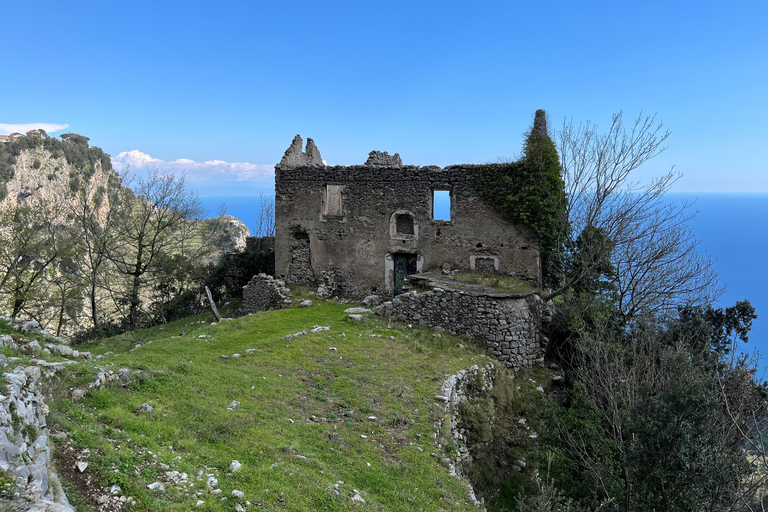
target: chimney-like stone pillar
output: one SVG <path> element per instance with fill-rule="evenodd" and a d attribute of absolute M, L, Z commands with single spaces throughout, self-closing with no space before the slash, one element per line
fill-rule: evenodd
<path fill-rule="evenodd" d="M 533 133 L 540 137 L 547 137 L 548 135 L 546 113 L 543 109 L 538 109 L 535 113 L 535 117 L 533 127 Z"/>

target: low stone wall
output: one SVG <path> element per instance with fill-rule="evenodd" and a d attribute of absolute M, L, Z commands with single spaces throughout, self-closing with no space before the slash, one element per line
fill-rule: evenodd
<path fill-rule="evenodd" d="M 281 309 L 285 303 L 291 303 L 290 296 L 290 291 L 285 285 L 284 281 L 275 279 L 274 277 L 262 273 L 253 277 L 249 283 L 243 287 L 243 297 L 242 310 L 244 314 L 252 313 L 271 310 Z"/>
<path fill-rule="evenodd" d="M 53 468 L 50 449 L 48 445 L 48 432 L 46 420 L 48 409 L 38 388 L 43 376 L 49 376 L 75 362 L 50 363 L 40 360 L 33 360 L 30 366 L 18 366 L 3 374 L 6 391 L 0 398 L 0 468 L 12 474 L 16 482 L 19 497 L 12 500 L 16 510 L 41 511 L 74 512 L 67 499 L 59 483 Z M 0 355 L 0 362 L 4 367 L 7 363 L 5 355 Z"/>
<path fill-rule="evenodd" d="M 465 430 L 461 428 L 462 420 L 460 413 L 460 405 L 480 395 L 488 396 L 492 390 L 498 369 L 490 363 L 481 368 L 475 365 L 448 377 L 441 387 L 440 394 L 433 398 L 446 403 L 445 412 L 442 418 L 435 423 L 436 432 L 435 443 L 439 453 L 444 453 L 446 447 L 451 447 L 450 454 L 445 456 L 442 460 L 448 467 L 451 475 L 465 480 L 471 499 L 475 505 L 482 506 L 481 502 L 477 499 L 473 488 L 467 476 L 466 467 L 472 460 L 473 446 L 469 445 Z"/>
<path fill-rule="evenodd" d="M 421 325 L 441 328 L 454 334 L 468 336 L 486 348 L 508 367 L 518 368 L 532 365 L 542 352 L 538 311 L 541 301 L 536 295 L 496 294 L 473 293 L 460 290 L 447 290 L 436 288 L 429 292 L 418 294 L 414 291 L 399 296 L 373 309 L 376 314 L 396 317 L 401 320 Z"/>

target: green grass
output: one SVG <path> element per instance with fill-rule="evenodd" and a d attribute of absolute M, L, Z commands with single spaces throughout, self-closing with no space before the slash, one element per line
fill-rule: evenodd
<path fill-rule="evenodd" d="M 446 376 L 474 364 L 484 364 L 489 359 L 460 338 L 392 323 L 366 314 L 364 322 L 349 322 L 344 311 L 349 305 L 315 300 L 316 306 L 256 314 L 210 327 L 207 314 L 152 329 L 77 347 L 97 355 L 112 351 L 105 360 L 83 362 L 69 369 L 54 391 L 49 422 L 68 431 L 76 447 L 91 449 L 88 470 L 105 486 L 116 484 L 138 501 L 133 510 L 189 511 L 200 498 L 206 503 L 197 510 L 230 511 L 235 507 L 230 492 L 238 488 L 252 504 L 284 510 L 475 510 L 462 483 L 448 474 L 433 443 L 434 422 L 445 413 L 433 400 Z M 77 404 L 67 399 L 68 389 L 83 386 L 94 379 L 99 367 L 111 369 L 128 368 L 142 372 L 129 386 L 96 390 Z M 166 471 L 159 463 L 186 474 L 194 485 L 181 488 L 166 484 L 165 492 L 153 493 L 145 487 Z M 205 491 L 205 479 L 196 479 L 198 471 L 215 474 L 223 493 L 217 497 Z M 284 336 L 317 326 L 330 324 L 331 330 L 285 340 Z M 348 498 L 353 489 L 359 490 L 366 503 L 357 505 Z M 227 470 L 232 459 L 241 462 L 244 469 L 232 475 Z M 143 402 L 155 407 L 149 414 L 135 412 Z M 231 401 L 241 402 L 235 410 L 226 410 Z M 341 497 L 336 496 L 333 485 L 339 482 Z"/>
<path fill-rule="evenodd" d="M 508 275 L 477 271 L 464 271 L 450 276 L 454 280 L 466 282 L 478 282 L 489 288 L 494 292 L 527 293 L 535 291 L 538 289 L 527 281 Z"/>

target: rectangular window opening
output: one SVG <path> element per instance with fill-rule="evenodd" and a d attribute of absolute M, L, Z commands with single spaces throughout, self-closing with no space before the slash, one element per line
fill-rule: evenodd
<path fill-rule="evenodd" d="M 451 202 L 450 191 L 446 190 L 435 190 L 433 193 L 433 220 L 451 221 Z"/>
<path fill-rule="evenodd" d="M 343 216 L 342 198 L 342 194 L 344 187 L 343 185 L 327 185 L 325 199 L 325 210 L 324 214 L 328 216 Z"/>

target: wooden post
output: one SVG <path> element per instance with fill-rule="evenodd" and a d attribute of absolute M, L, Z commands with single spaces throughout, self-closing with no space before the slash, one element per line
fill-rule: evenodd
<path fill-rule="evenodd" d="M 218 311 L 212 298 L 211 292 L 207 286 L 205 286 L 205 288 L 210 305 L 211 308 L 217 321 L 217 322 L 221 322 L 222 318 Z"/>

